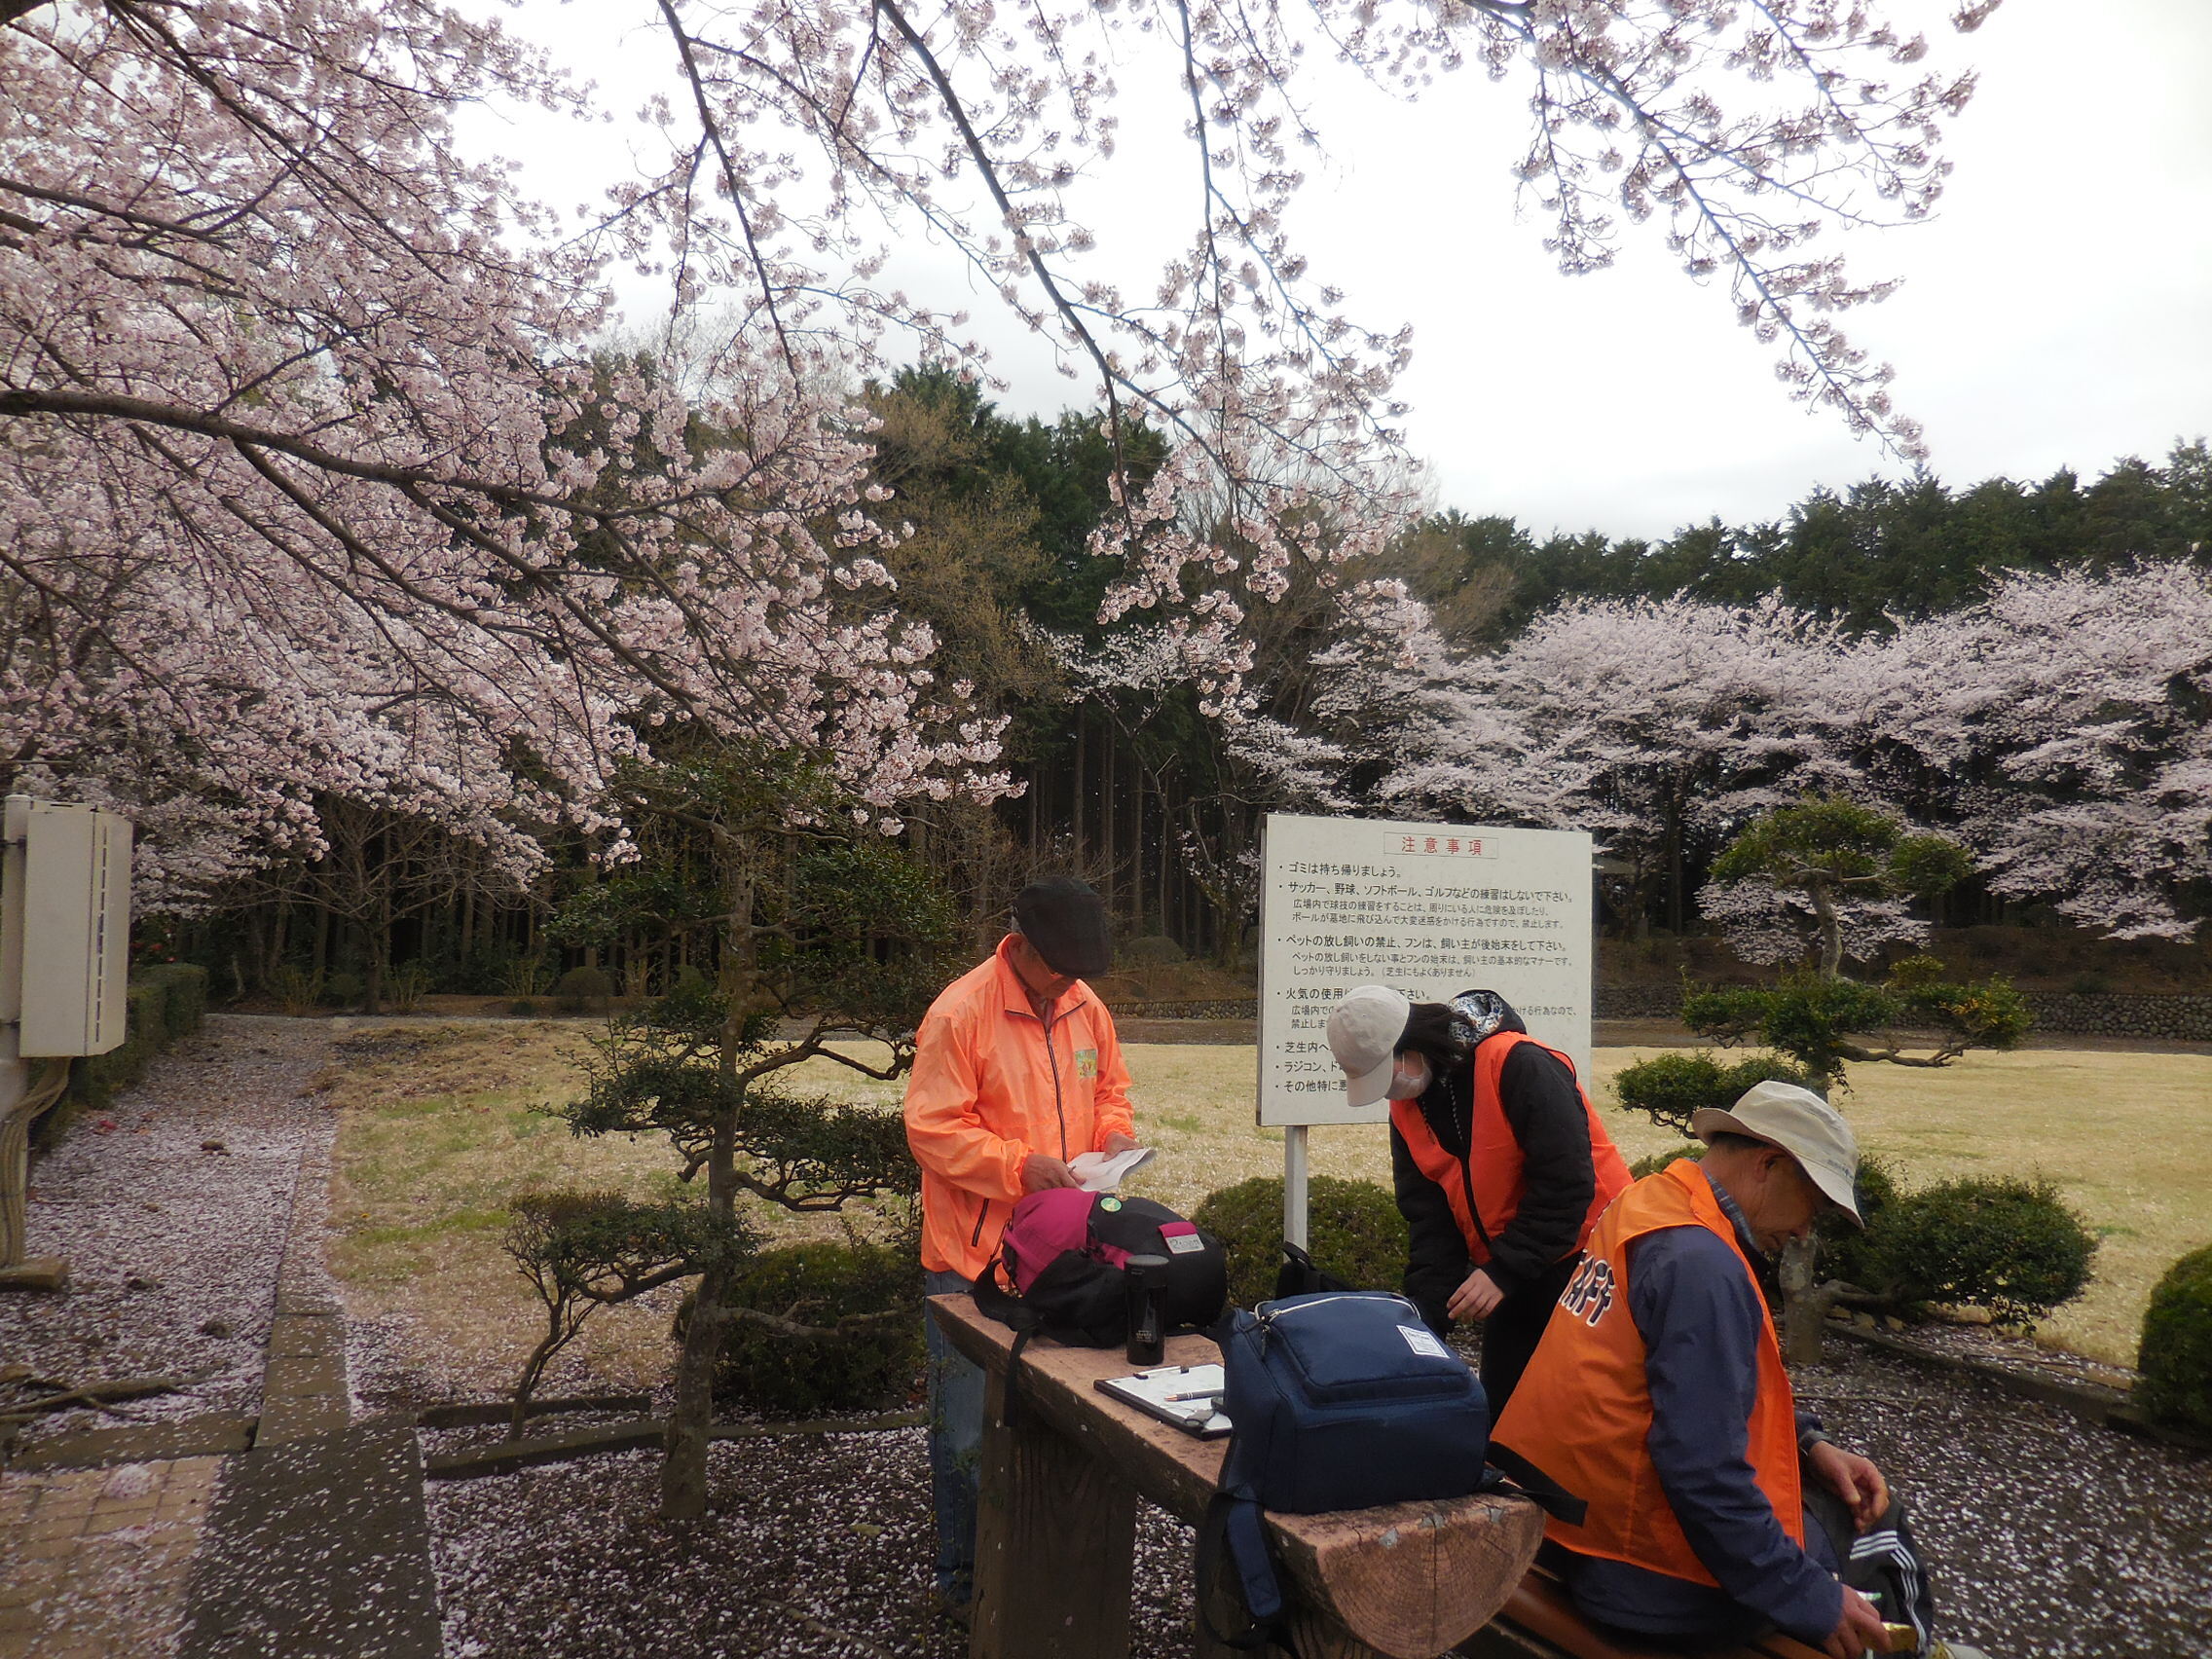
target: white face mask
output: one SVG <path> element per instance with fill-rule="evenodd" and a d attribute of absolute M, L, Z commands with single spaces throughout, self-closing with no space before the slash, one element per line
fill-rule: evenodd
<path fill-rule="evenodd" d="M 1394 1100 L 1411 1100 L 1419 1098 L 1428 1089 L 1431 1080 L 1431 1070 L 1425 1058 L 1418 1053 L 1409 1053 L 1398 1056 L 1385 1097 Z"/>

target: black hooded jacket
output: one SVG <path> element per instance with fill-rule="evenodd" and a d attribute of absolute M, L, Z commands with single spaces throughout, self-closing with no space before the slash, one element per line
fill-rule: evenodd
<path fill-rule="evenodd" d="M 1500 1106 L 1523 1151 L 1525 1194 L 1512 1222 L 1491 1239 L 1490 1275 L 1509 1298 L 1572 1250 L 1596 1190 L 1588 1124 L 1571 1070 L 1556 1056 L 1534 1044 L 1523 1044 L 1507 1058 L 1500 1075 Z M 1421 1172 L 1402 1135 L 1393 1126 L 1391 1142 L 1395 1196 L 1410 1231 L 1409 1263 L 1403 1288 L 1429 1325 L 1441 1334 L 1450 1327 L 1445 1306 L 1473 1267 L 1445 1191 Z M 1452 1079 L 1435 1078 L 1418 1104 L 1439 1143 L 1456 1157 L 1465 1158 L 1470 1129 L 1474 1055 L 1473 1051 Z M 1473 1025 L 1480 1041 L 1502 1031 L 1527 1033 L 1521 1017 L 1495 994 L 1470 993 L 1455 1001 L 1455 1009 L 1483 1012 Z"/>

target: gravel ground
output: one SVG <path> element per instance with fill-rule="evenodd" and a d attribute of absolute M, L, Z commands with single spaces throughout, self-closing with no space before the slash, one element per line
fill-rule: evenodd
<path fill-rule="evenodd" d="M 712 1453 L 713 1510 L 703 1523 L 668 1528 L 650 1519 L 657 1501 L 658 1453 L 636 1452 L 468 1482 L 432 1483 L 429 1497 L 449 1659 L 655 1659 L 678 1652 L 699 1659 L 954 1659 L 966 1650 L 966 1634 L 932 1611 L 930 1590 L 934 1549 L 924 1435 L 917 1429 L 716 1444 Z M 1140 1509 L 1131 1659 L 1182 1659 L 1188 1652 L 1190 1530 L 1148 1505 Z"/>
<path fill-rule="evenodd" d="M 2093 1426 L 2063 1410 L 2008 1396 L 1979 1382 L 1945 1377 L 1870 1352 L 1852 1354 L 1831 1338 L 1832 1365 L 1804 1371 L 1795 1380 L 1801 1403 L 1820 1413 L 1837 1440 L 1872 1457 L 1905 1498 L 1936 1587 L 1939 1630 L 1999 1655 L 2035 1655 L 2044 1659 L 2201 1659 L 2212 1650 L 2212 1457 Z"/>
<path fill-rule="evenodd" d="M 923 1436 L 916 1430 L 722 1444 L 714 1450 L 715 1512 L 698 1526 L 666 1529 L 653 1521 L 658 1455 L 640 1452 L 471 1482 L 433 1484 L 429 1495 L 450 1655 L 471 1659 L 634 1659 L 679 1651 L 713 1659 L 950 1658 L 962 1644 L 928 1609 L 932 1539 Z M 1942 1631 L 2004 1659 L 2199 1659 L 2212 1650 L 2212 1458 L 2084 1426 L 2075 1417 L 1836 1343 L 1840 1363 L 1804 1372 L 1799 1390 L 1841 1439 L 1874 1456 L 1907 1498 L 1935 1574 Z M 1166 1659 L 1188 1653 L 1190 1530 L 1148 1508 L 1140 1527 L 1132 1659 Z"/>
<path fill-rule="evenodd" d="M 72 1385 L 154 1373 L 184 1376 L 190 1388 L 120 1407 L 125 1418 L 141 1420 L 215 1412 L 250 1415 L 258 1412 L 264 1350 L 301 1161 L 326 1160 L 334 1124 L 311 1085 L 330 1054 L 324 1022 L 215 1014 L 202 1035 L 174 1046 L 103 1113 L 81 1112 L 60 1145 L 32 1163 L 28 1219 L 29 1251 L 69 1260 L 72 1289 L 62 1296 L 16 1295 L 0 1298 L 0 1357 Z M 118 1420 L 87 1411 L 50 1416 L 34 1432 L 46 1436 Z"/>

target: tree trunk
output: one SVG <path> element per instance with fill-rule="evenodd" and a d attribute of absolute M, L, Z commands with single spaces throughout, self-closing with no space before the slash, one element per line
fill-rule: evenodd
<path fill-rule="evenodd" d="M 1784 1247 L 1779 1276 L 1785 1300 L 1782 1340 L 1785 1360 L 1791 1365 L 1817 1365 L 1823 1361 L 1825 1322 L 1831 1298 L 1821 1289 L 1817 1277 L 1818 1241 L 1811 1236 L 1791 1240 Z"/>
<path fill-rule="evenodd" d="M 1080 863 L 1086 850 L 1086 796 L 1087 783 L 1088 718 L 1080 703 L 1077 708 L 1072 807 L 1072 828 L 1075 856 Z"/>
<path fill-rule="evenodd" d="M 734 1266 L 719 1254 L 702 1274 L 681 1354 L 662 1473 L 661 1519 L 672 1521 L 695 1520 L 705 1515 L 714 1375 L 726 1320 L 725 1299 Z M 752 882 L 744 870 L 725 866 L 724 887 L 729 903 L 722 979 L 726 1004 L 719 1063 L 732 1102 L 719 1116 L 707 1162 L 709 1213 L 720 1224 L 732 1219 L 737 1189 L 734 1172 L 735 1146 L 743 1103 L 736 1091 L 737 1058 L 756 989 L 752 969 Z M 724 857 L 742 857 L 739 849 L 725 849 Z"/>
<path fill-rule="evenodd" d="M 665 1445 L 660 1514 L 664 1521 L 687 1521 L 702 1518 L 707 1506 L 708 1457 L 712 1420 L 714 1373 L 726 1322 L 725 1300 L 731 1276 L 731 1265 L 718 1258 L 703 1272 L 687 1325 L 677 1370 L 676 1390 Z M 710 1211 L 719 1220 L 730 1217 L 734 1189 L 734 1150 L 738 1112 L 733 1108 L 720 1116 L 708 1163 Z"/>
<path fill-rule="evenodd" d="M 1839 978 L 1842 954 L 1840 923 L 1826 883 L 1816 877 L 1806 880 L 1805 889 L 1818 918 L 1821 978 L 1831 981 Z"/>

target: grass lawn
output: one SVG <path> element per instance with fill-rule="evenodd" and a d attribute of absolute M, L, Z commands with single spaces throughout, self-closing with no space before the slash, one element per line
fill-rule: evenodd
<path fill-rule="evenodd" d="M 509 1196 L 527 1188 L 563 1185 L 651 1194 L 673 1183 L 673 1158 L 660 1140 L 579 1142 L 535 1108 L 571 1092 L 588 1028 L 573 1022 L 520 1022 L 364 1033 L 330 1081 L 342 1116 L 333 1187 L 333 1259 L 356 1316 L 406 1312 L 405 1355 L 453 1391 L 502 1389 L 537 1333 L 535 1302 L 498 1245 Z M 2041 1340 L 2101 1359 L 2129 1364 L 2149 1289 L 2177 1256 L 2212 1238 L 2212 1056 L 2044 1051 L 1972 1055 L 1937 1073 L 1862 1065 L 1841 1103 L 1867 1146 L 1899 1164 L 1909 1187 L 1967 1173 L 2044 1173 L 2104 1236 L 2090 1292 L 2045 1326 Z M 1280 1134 L 1252 1124 L 1253 1050 L 1239 1047 L 1130 1045 L 1140 1133 L 1161 1155 L 1130 1186 L 1187 1212 L 1206 1192 L 1253 1174 L 1280 1174 Z M 600 1314 L 550 1386 L 640 1387 L 660 1378 L 670 1357 L 667 1298 Z M 1310 1134 L 1314 1171 L 1388 1182 L 1388 1143 L 1381 1128 L 1319 1125 Z M 1617 1142 L 1630 1160 L 1674 1144 L 1674 1137 L 1612 1107 L 1611 1077 L 1649 1051 L 1602 1048 L 1595 1055 L 1597 1094 Z M 901 1090 L 816 1060 L 796 1080 L 893 1106 Z M 778 1219 L 779 1232 L 834 1230 L 828 1220 Z"/>

